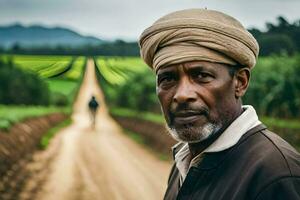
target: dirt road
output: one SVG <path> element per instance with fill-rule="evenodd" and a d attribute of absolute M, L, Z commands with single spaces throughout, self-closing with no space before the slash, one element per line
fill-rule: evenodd
<path fill-rule="evenodd" d="M 164 161 L 159 160 L 123 134 L 121 129 L 108 115 L 102 93 L 96 81 L 94 64 L 92 60 L 88 60 L 85 76 L 78 96 L 74 106 L 73 121 L 72 125 L 61 131 L 53 141 L 47 151 L 53 153 L 42 153 L 53 155 L 51 162 L 47 162 L 47 167 L 40 176 L 48 177 L 41 181 L 41 187 L 34 196 L 34 199 L 43 200 L 94 200 L 101 199 L 110 200 L 117 199 L 140 200 L 153 200 L 162 199 L 166 186 L 167 178 L 170 168 L 170 164 Z M 101 106 L 96 119 L 96 128 L 93 130 L 90 126 L 90 121 L 87 104 L 91 95 L 95 95 L 100 102 Z M 34 184 L 34 176 L 31 183 L 27 183 L 27 188 Z M 22 195 L 26 198 L 26 192 Z"/>

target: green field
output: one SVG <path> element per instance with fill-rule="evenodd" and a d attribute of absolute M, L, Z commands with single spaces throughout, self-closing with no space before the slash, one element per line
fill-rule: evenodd
<path fill-rule="evenodd" d="M 70 113 L 70 109 L 78 90 L 84 73 L 86 58 L 82 56 L 80 57 L 74 58 L 70 56 L 47 56 L 25 55 L 0 55 L 0 58 L 5 62 L 12 61 L 16 67 L 28 72 L 36 74 L 42 78 L 47 84 L 50 91 L 50 101 L 51 105 L 48 107 L 43 106 L 17 105 L 13 106 L 3 105 L 0 104 L 0 129 L 8 129 L 12 124 L 23 120 L 27 118 L 36 117 L 55 112 L 66 112 Z M 66 71 L 65 73 L 59 74 L 64 71 Z M 55 105 L 61 106 L 59 108 Z M 57 76 L 54 78 L 50 77 Z"/>
<path fill-rule="evenodd" d="M 123 84 L 135 74 L 137 73 L 141 73 L 147 70 L 148 68 L 144 62 L 138 57 L 98 57 L 96 60 L 99 71 L 108 83 L 114 85 L 121 85 Z"/>
<path fill-rule="evenodd" d="M 76 58 L 72 65 L 72 68 L 61 76 L 65 79 L 74 80 L 72 81 L 77 81 L 81 78 L 84 73 L 85 66 L 86 60 L 86 58 L 82 56 Z"/>
<path fill-rule="evenodd" d="M 29 55 L 31 56 L 25 55 L 14 55 L 13 58 L 13 62 L 19 67 L 26 71 L 30 71 L 31 72 L 36 73 L 40 76 L 45 79 L 51 92 L 57 94 L 63 95 L 67 97 L 69 103 L 72 103 L 79 85 L 80 81 L 82 78 L 84 71 L 84 67 L 86 58 L 82 56 L 80 57 L 74 58 L 74 62 L 72 62 L 73 57 L 67 56 L 41 56 Z M 64 73 L 54 78 L 50 78 L 64 71 L 68 66 L 70 69 Z"/>
<path fill-rule="evenodd" d="M 61 112 L 65 113 L 69 113 L 70 109 L 66 107 L 66 108 L 55 107 L 51 106 L 52 107 L 38 106 L 16 106 L 0 105 L 0 129 L 6 129 L 6 130 L 13 124 L 24 120 L 28 118 L 37 117 L 42 116 L 48 114 Z"/>
<path fill-rule="evenodd" d="M 19 67 L 22 69 L 36 73 L 40 76 L 44 78 L 48 78 L 56 75 L 62 72 L 68 68 L 71 63 L 72 59 L 72 57 L 68 56 L 35 56 L 29 55 L 31 56 L 25 55 L 14 55 L 12 58 L 14 63 Z"/>
<path fill-rule="evenodd" d="M 75 81 L 60 79 L 50 79 L 46 81 L 48 84 L 49 88 L 51 92 L 55 92 L 63 94 L 67 96 L 72 95 L 72 94 L 76 88 L 77 87 L 77 83 Z"/>

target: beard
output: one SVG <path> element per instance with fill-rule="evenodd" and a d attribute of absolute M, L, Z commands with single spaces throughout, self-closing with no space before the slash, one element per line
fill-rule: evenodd
<path fill-rule="evenodd" d="M 211 137 L 219 131 L 220 131 L 223 126 L 223 120 L 211 118 L 210 114 L 210 110 L 205 106 L 201 105 L 196 105 L 184 103 L 182 104 L 172 105 L 169 114 L 168 112 L 169 120 L 167 124 L 167 129 L 170 135 L 176 140 L 182 142 L 192 143 L 196 143 L 201 142 Z M 183 111 L 191 111 L 200 115 L 201 117 L 200 121 L 192 123 L 182 124 L 176 124 L 175 119 L 176 114 Z"/>
<path fill-rule="evenodd" d="M 221 129 L 222 125 L 214 123 L 209 122 L 201 126 L 186 125 L 186 126 L 179 128 L 177 128 L 167 125 L 167 129 L 170 135 L 176 140 L 182 142 L 192 143 L 196 143 L 201 142 L 209 138 L 219 131 Z"/>

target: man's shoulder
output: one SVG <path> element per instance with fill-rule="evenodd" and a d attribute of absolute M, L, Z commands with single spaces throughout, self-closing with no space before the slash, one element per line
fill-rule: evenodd
<path fill-rule="evenodd" d="M 290 194 L 290 191 L 284 191 L 284 189 L 294 188 L 292 192 L 297 191 L 300 180 L 300 156 L 298 152 L 284 140 L 267 129 L 260 127 L 249 131 L 243 136 L 237 144 L 230 148 L 219 152 L 210 152 L 203 154 L 202 160 L 195 167 L 194 174 L 189 176 L 194 186 L 193 191 L 194 196 L 204 197 L 201 199 L 213 199 L 220 198 L 220 194 L 224 195 L 224 199 L 254 199 L 258 198 L 262 199 L 267 195 L 273 195 L 281 188 L 284 195 Z M 179 179 L 180 175 L 176 165 L 173 165 L 168 183 L 167 197 L 176 197 L 178 190 Z M 215 193 L 209 193 L 210 188 L 214 188 Z M 176 147 L 179 148 L 183 145 L 181 144 Z M 168 199 L 175 199 L 173 198 L 165 198 Z M 201 179 L 197 177 L 202 177 Z"/>
<path fill-rule="evenodd" d="M 269 173 L 276 174 L 280 174 L 283 176 L 287 175 L 292 176 L 300 176 L 300 154 L 286 141 L 276 134 L 267 129 L 264 129 L 249 135 L 246 134 L 237 145 L 237 151 L 246 157 L 243 157 L 252 162 L 252 165 L 256 165 L 257 168 L 263 169 Z"/>
<path fill-rule="evenodd" d="M 286 141 L 278 135 L 267 129 L 262 131 L 262 133 L 266 140 L 272 148 L 272 149 L 279 159 L 286 163 L 286 164 L 289 169 L 291 174 L 290 173 L 291 176 L 296 175 L 300 176 L 300 156 L 299 152 Z"/>
<path fill-rule="evenodd" d="M 291 199 L 295 199 L 296 196 L 299 197 L 297 191 L 299 190 L 300 178 L 300 155 L 289 143 L 279 136 L 268 129 L 265 129 L 251 135 L 244 141 L 245 145 L 249 150 L 245 154 L 246 158 L 252 158 L 250 166 L 248 170 L 249 171 L 253 170 L 252 176 L 250 178 L 257 181 L 258 186 L 256 192 L 256 199 L 274 199 L 274 194 L 278 194 L 278 191 L 280 191 L 283 198 Z M 277 198 L 281 200 L 281 197 Z M 243 145 L 240 147 L 243 148 Z"/>

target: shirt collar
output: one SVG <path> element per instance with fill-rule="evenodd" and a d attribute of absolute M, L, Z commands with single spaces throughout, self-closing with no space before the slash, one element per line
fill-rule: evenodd
<path fill-rule="evenodd" d="M 237 119 L 233 121 L 225 131 L 218 137 L 216 141 L 212 143 L 209 147 L 204 150 L 203 152 L 217 152 L 222 151 L 231 147 L 235 145 L 244 134 L 248 131 L 261 123 L 258 119 L 258 117 L 255 110 L 252 106 L 248 105 L 241 107 L 245 110 L 244 111 Z"/>
<path fill-rule="evenodd" d="M 189 148 L 187 143 L 179 143 L 172 147 L 175 162 L 178 169 L 181 175 L 181 179 L 185 179 L 190 166 L 190 163 L 195 164 L 200 161 L 199 157 L 205 152 L 217 152 L 225 150 L 235 145 L 246 132 L 253 128 L 262 123 L 258 119 L 255 109 L 251 105 L 246 105 L 242 107 L 244 111 L 238 118 L 234 120 L 220 136 L 209 146 L 200 154 L 191 160 Z"/>

